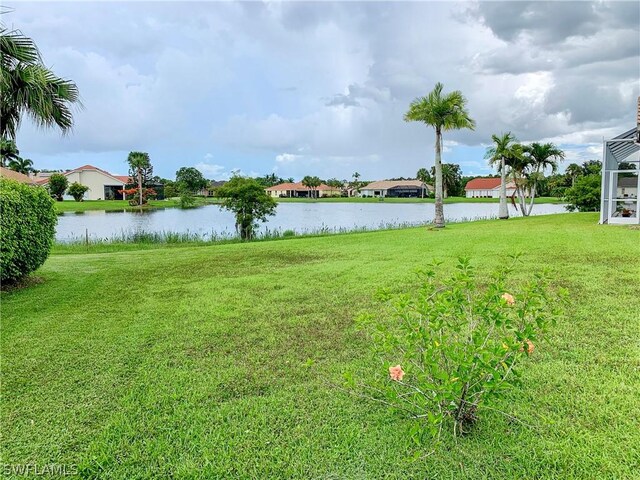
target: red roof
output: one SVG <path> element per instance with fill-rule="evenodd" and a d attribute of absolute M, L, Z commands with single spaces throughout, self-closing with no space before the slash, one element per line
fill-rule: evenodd
<path fill-rule="evenodd" d="M 278 191 L 301 190 L 310 190 L 309 187 L 303 186 L 302 182 L 290 183 L 292 182 L 287 182 L 267 188 L 266 190 L 271 191 Z M 322 184 L 315 189 L 317 190 L 333 190 L 337 191 L 338 189 L 330 187 L 326 184 Z"/>
<path fill-rule="evenodd" d="M 469 181 L 465 186 L 465 190 L 488 190 L 496 188 L 500 186 L 501 182 L 501 178 L 477 178 Z"/>

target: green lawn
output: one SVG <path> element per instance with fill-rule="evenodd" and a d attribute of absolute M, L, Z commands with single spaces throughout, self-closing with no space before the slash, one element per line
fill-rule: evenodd
<path fill-rule="evenodd" d="M 127 201 L 121 200 L 99 200 L 78 202 L 69 200 L 61 202 L 56 202 L 56 208 L 58 212 L 79 212 L 91 210 L 106 210 L 110 211 L 121 210 L 132 210 L 139 207 L 131 207 Z M 278 202 L 308 203 L 312 202 L 329 203 L 381 203 L 379 198 L 361 198 L 357 197 L 347 198 L 339 197 L 335 198 L 308 199 L 306 198 L 277 198 Z M 499 199 L 489 198 L 477 198 L 451 197 L 444 200 L 444 203 L 498 203 Z M 174 199 L 150 201 L 149 205 L 143 208 L 173 208 L 181 206 L 178 198 Z M 390 203 L 433 203 L 435 199 L 423 198 L 386 198 L 383 202 Z M 562 199 L 554 197 L 540 197 L 535 200 L 536 203 L 550 203 L 559 204 L 563 203 Z M 219 199 L 196 197 L 196 206 L 220 203 Z"/>
<path fill-rule="evenodd" d="M 596 214 L 570 214 L 451 225 L 441 231 L 422 228 L 241 244 L 163 247 L 107 253 L 53 255 L 35 275 L 41 279 L 29 288 L 2 293 L 2 463 L 78 463 L 85 478 L 239 478 L 396 479 L 565 478 L 615 479 L 638 478 L 640 461 L 640 229 L 596 225 Z M 489 271 L 513 252 L 522 251 L 528 272 L 548 265 L 556 285 L 568 288 L 572 297 L 568 313 L 526 363 L 521 386 L 497 407 L 520 419 L 516 423 L 497 413 L 485 412 L 472 435 L 456 440 L 445 436 L 443 447 L 430 454 L 412 444 L 408 432 L 412 422 L 378 404 L 366 403 L 333 387 L 347 368 L 365 360 L 366 338 L 354 329 L 354 318 L 360 311 L 374 309 L 372 295 L 380 286 L 399 290 L 410 281 L 413 268 L 438 257 L 450 265 L 460 255 L 470 255 L 481 272 Z"/>

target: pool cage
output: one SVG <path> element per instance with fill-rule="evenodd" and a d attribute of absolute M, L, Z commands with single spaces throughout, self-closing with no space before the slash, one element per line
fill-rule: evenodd
<path fill-rule="evenodd" d="M 600 224 L 640 224 L 640 198 L 638 194 L 640 187 L 640 178 L 638 174 L 640 170 L 640 128 L 635 128 L 604 142 L 603 149 Z"/>

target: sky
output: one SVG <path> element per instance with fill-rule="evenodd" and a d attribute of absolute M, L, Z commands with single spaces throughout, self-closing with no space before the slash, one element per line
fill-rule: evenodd
<path fill-rule="evenodd" d="M 75 111 L 75 128 L 70 135 L 38 129 L 25 118 L 16 139 L 22 156 L 33 160 L 36 168 L 63 169 L 91 164 L 118 174 L 126 174 L 128 151 L 148 151 L 156 174 L 170 179 L 181 166 L 196 166 L 208 179 L 226 179 L 235 171 L 248 175 L 274 174 L 299 179 L 306 175 L 344 179 L 359 171 L 362 180 L 414 176 L 417 169 L 434 165 L 434 130 L 418 123 L 406 123 L 402 118 L 413 98 L 426 95 L 440 81 L 447 91 L 462 90 L 477 129 L 445 132 L 443 162 L 460 164 L 465 175 L 490 174 L 491 170 L 483 156 L 492 134 L 512 131 L 521 142 L 553 141 L 566 151 L 566 164 L 601 157 L 602 140 L 634 128 L 640 84 L 640 2 L 634 2 L 339 2 L 275 1 L 253 2 L 6 2 L 2 22 L 36 40 L 46 65 L 58 75 L 77 82 L 84 108 Z"/>

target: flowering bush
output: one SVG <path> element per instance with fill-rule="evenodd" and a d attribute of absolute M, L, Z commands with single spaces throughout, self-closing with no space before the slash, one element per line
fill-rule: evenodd
<path fill-rule="evenodd" d="M 365 396 L 383 403 L 420 420 L 413 428 L 413 437 L 421 442 L 425 435 L 438 437 L 446 425 L 452 425 L 454 435 L 467 433 L 477 419 L 480 411 L 516 383 L 518 367 L 523 359 L 533 354 L 542 336 L 560 315 L 557 302 L 565 293 L 551 293 L 546 274 L 536 274 L 530 281 L 517 288 L 506 281 L 519 260 L 514 256 L 507 267 L 501 269 L 486 280 L 478 280 L 468 259 L 460 259 L 453 274 L 442 280 L 436 272 L 438 264 L 433 264 L 419 274 L 419 285 L 413 292 L 397 295 L 381 292 L 380 299 L 391 306 L 392 320 L 381 319 L 379 315 L 364 315 L 360 317 L 361 325 L 371 334 L 376 367 L 369 382 L 359 384 L 366 392 Z M 354 375 L 348 374 L 348 381 L 355 386 Z"/>
<path fill-rule="evenodd" d="M 129 200 L 130 205 L 139 205 L 139 189 L 136 187 L 128 189 L 122 189 L 118 190 L 118 193 L 125 194 L 127 200 Z M 146 204 L 148 201 L 148 199 L 152 199 L 156 197 L 157 193 L 154 189 L 150 188 L 142 188 L 142 204 Z"/>

